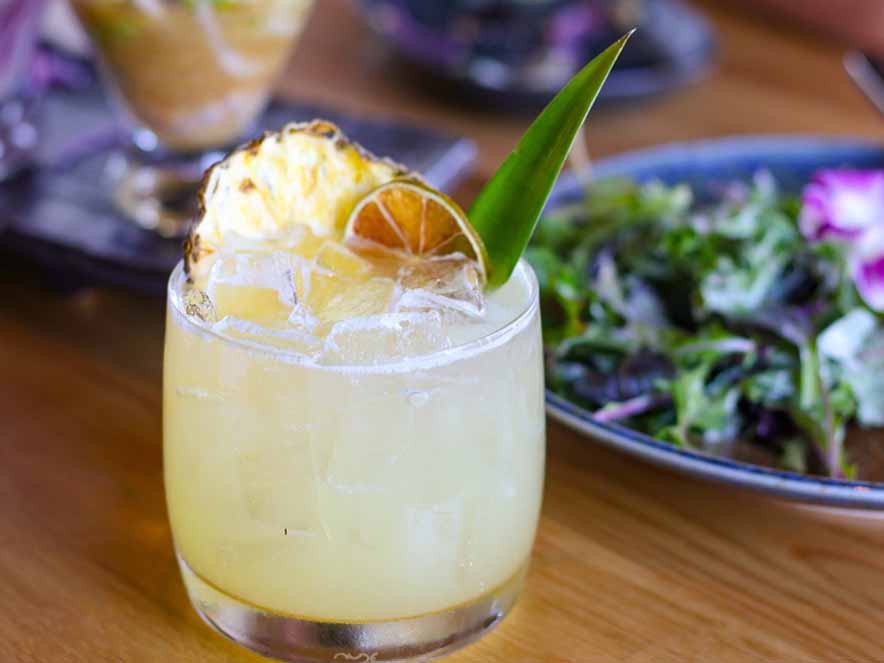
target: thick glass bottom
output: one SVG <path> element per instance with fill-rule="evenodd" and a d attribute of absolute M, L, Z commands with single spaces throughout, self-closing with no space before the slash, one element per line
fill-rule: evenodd
<path fill-rule="evenodd" d="M 106 165 L 115 206 L 127 219 L 146 229 L 171 238 L 184 236 L 197 209 L 196 205 L 197 193 L 206 168 L 224 156 L 222 152 L 210 151 L 203 154 L 189 155 L 175 155 L 151 160 L 121 153 L 113 154 Z"/>
<path fill-rule="evenodd" d="M 345 623 L 324 622 L 269 612 L 223 592 L 196 574 L 179 555 L 179 563 L 192 605 L 208 625 L 235 642 L 265 656 L 292 663 L 349 662 L 365 663 L 430 661 L 463 647 L 493 629 L 512 608 L 523 586 L 527 564 L 502 585 L 473 601 L 436 613 L 387 622 Z"/>

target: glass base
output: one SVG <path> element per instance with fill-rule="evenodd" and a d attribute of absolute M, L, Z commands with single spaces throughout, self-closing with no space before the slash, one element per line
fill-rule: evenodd
<path fill-rule="evenodd" d="M 344 661 L 363 663 L 398 662 L 414 663 L 433 660 L 465 646 L 494 628 L 511 609 L 523 587 L 527 564 L 498 588 L 473 601 L 437 613 L 387 622 L 351 623 L 318 622 L 269 612 L 224 593 L 197 575 L 179 555 L 179 564 L 193 606 L 208 625 L 235 642 L 265 656 L 293 663 L 340 663 Z"/>
<path fill-rule="evenodd" d="M 151 160 L 121 153 L 113 154 L 107 163 L 107 173 L 111 180 L 115 206 L 124 216 L 138 225 L 166 237 L 175 238 L 184 236 L 197 210 L 197 194 L 205 169 L 222 158 L 222 153 L 213 151 L 201 155 L 160 158 Z"/>

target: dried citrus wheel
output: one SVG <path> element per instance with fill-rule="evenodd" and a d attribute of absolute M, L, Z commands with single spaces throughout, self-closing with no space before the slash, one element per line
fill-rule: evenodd
<path fill-rule="evenodd" d="M 486 279 L 487 254 L 481 239 L 460 207 L 450 198 L 418 181 L 402 179 L 380 185 L 357 202 L 350 215 L 345 232 L 345 241 L 352 246 L 365 250 L 377 249 L 388 250 L 414 257 L 437 257 L 462 254 L 476 263 L 483 284 Z"/>
<path fill-rule="evenodd" d="M 225 246 L 241 239 L 266 241 L 283 240 L 300 226 L 306 226 L 317 236 L 340 239 L 351 210 L 359 199 L 382 184 L 403 176 L 418 178 L 404 167 L 389 160 L 376 157 L 346 138 L 334 124 L 320 120 L 308 123 L 290 124 L 278 132 L 267 132 L 260 138 L 237 149 L 207 172 L 198 195 L 199 209 L 185 248 L 186 266 L 189 272 L 198 267 L 201 260 Z"/>

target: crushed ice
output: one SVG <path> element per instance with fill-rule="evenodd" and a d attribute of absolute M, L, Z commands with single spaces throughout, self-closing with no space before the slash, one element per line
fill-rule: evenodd
<path fill-rule="evenodd" d="M 380 268 L 362 269 L 360 263 L 373 264 L 345 247 L 322 245 L 316 255 L 306 258 L 286 250 L 292 242 L 274 241 L 274 250 L 261 252 L 253 249 L 251 241 L 215 257 L 202 289 L 192 286 L 184 291 L 182 298 L 187 315 L 209 324 L 217 332 L 235 337 L 289 347 L 328 361 L 374 362 L 392 357 L 415 356 L 448 348 L 453 344 L 444 332 L 447 324 L 484 320 L 485 311 L 484 295 L 476 264 L 462 256 L 452 255 L 405 263 L 386 272 Z M 271 327 L 218 308 L 218 296 L 222 288 L 252 288 L 267 291 L 266 296 L 276 295 L 282 315 Z M 245 299 L 253 293 L 243 293 Z"/>

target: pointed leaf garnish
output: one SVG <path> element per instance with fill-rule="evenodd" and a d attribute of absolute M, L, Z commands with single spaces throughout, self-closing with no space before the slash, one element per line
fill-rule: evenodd
<path fill-rule="evenodd" d="M 562 168 L 577 134 L 623 48 L 634 30 L 632 30 L 590 62 L 563 88 L 534 121 L 516 147 L 477 197 L 468 213 L 469 220 L 484 242 L 489 259 L 488 287 L 495 288 L 506 282 L 527 245 L 553 186 Z"/>

